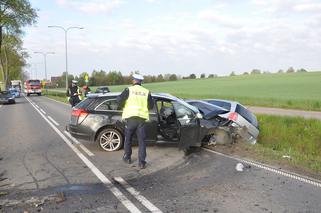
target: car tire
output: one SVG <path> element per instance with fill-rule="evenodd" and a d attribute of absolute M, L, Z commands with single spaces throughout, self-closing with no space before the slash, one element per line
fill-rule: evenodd
<path fill-rule="evenodd" d="M 41 96 L 41 93 L 38 93 L 38 96 Z"/>
<path fill-rule="evenodd" d="M 99 145 L 100 148 L 105 151 L 110 152 L 120 150 L 123 146 L 124 142 L 122 134 L 119 131 L 119 130 L 112 128 L 105 128 L 107 129 L 103 129 L 99 134 L 96 140 L 96 141 Z"/>
<path fill-rule="evenodd" d="M 27 96 L 30 96 L 29 92 L 28 94 L 27 92 Z"/>

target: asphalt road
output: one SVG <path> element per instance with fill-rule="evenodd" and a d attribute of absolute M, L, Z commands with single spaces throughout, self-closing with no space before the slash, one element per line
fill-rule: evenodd
<path fill-rule="evenodd" d="M 8 212 L 22 212 L 26 210 L 30 212 L 168 212 L 321 212 L 321 186 L 319 182 L 309 180 L 258 165 L 242 162 L 245 167 L 243 172 L 236 171 L 235 167 L 241 160 L 200 149 L 188 156 L 184 156 L 174 145 L 162 144 L 148 146 L 148 166 L 144 171 L 137 168 L 137 149 L 134 149 L 133 156 L 134 163 L 130 165 L 124 164 L 121 160 L 123 151 L 108 153 L 100 150 L 96 144 L 88 141 L 74 141 L 64 132 L 71 110 L 70 106 L 42 97 L 32 96 L 27 99 L 23 97 L 18 99 L 16 105 L 0 105 L 0 199 L 1 211 Z"/>

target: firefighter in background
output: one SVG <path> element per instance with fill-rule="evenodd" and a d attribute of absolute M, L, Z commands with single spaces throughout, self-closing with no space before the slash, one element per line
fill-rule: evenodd
<path fill-rule="evenodd" d="M 73 107 L 78 104 L 81 100 L 81 92 L 78 86 L 77 87 L 78 81 L 74 80 L 72 80 L 71 86 L 68 88 L 67 93 L 68 100 L 72 107 Z"/>

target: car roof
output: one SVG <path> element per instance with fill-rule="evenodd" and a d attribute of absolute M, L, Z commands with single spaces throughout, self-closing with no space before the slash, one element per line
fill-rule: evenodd
<path fill-rule="evenodd" d="M 182 104 L 187 106 L 195 112 L 199 112 L 199 110 L 195 107 L 189 104 L 182 99 L 179 98 L 167 93 L 151 93 L 152 97 L 157 98 L 164 99 L 168 99 L 172 101 L 176 101 L 182 103 Z M 87 95 L 88 98 L 100 98 L 109 97 L 118 96 L 122 93 L 118 92 L 110 92 L 108 93 L 92 93 Z"/>
<path fill-rule="evenodd" d="M 208 100 L 212 100 L 226 102 L 232 104 L 241 104 L 238 102 L 229 100 L 221 99 L 202 99 L 206 101 Z"/>
<path fill-rule="evenodd" d="M 188 102 L 186 103 L 193 102 L 197 102 L 201 103 L 205 105 L 210 105 L 208 106 L 214 107 L 221 110 L 228 111 L 224 108 L 216 105 L 214 105 L 202 100 L 189 99 L 184 101 Z"/>
<path fill-rule="evenodd" d="M 96 93 L 88 94 L 88 97 L 91 98 L 99 98 L 115 96 L 118 96 L 122 93 L 118 92 L 110 92 L 108 93 L 103 93 L 105 94 L 100 93 Z M 152 93 L 150 94 L 154 97 L 161 98 L 165 98 L 175 100 L 183 100 L 181 99 L 180 99 L 167 93 Z"/>

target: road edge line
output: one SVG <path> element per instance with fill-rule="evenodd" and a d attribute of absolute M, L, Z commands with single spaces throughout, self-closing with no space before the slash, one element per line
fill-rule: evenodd
<path fill-rule="evenodd" d="M 114 180 L 120 184 L 133 196 L 144 206 L 150 211 L 156 213 L 162 213 L 162 211 L 153 204 L 142 195 L 141 194 L 140 192 L 135 189 L 130 185 L 121 177 L 114 177 Z"/>
<path fill-rule="evenodd" d="M 293 179 L 297 180 L 301 182 L 305 183 L 321 188 L 321 183 L 319 180 L 304 176 L 298 174 L 283 170 L 274 168 L 271 166 L 267 165 L 257 162 L 243 159 L 228 155 L 212 150 L 206 148 L 202 148 L 203 150 L 222 156 L 232 159 L 251 165 L 280 175 Z"/>
<path fill-rule="evenodd" d="M 51 116 L 48 115 L 49 121 L 50 119 L 52 123 L 53 122 L 56 126 L 60 126 L 60 124 L 54 120 Z"/>
<path fill-rule="evenodd" d="M 45 117 L 30 101 L 27 97 L 25 97 L 28 101 L 38 112 L 44 119 L 52 128 L 63 140 L 76 154 L 85 164 L 96 176 L 102 183 L 104 183 L 107 187 L 115 196 L 130 212 L 137 213 L 141 213 L 141 211 L 123 194 L 119 189 L 115 187 L 112 183 L 97 167 L 80 152 L 66 137 L 63 133 L 59 131 L 60 130 Z"/>
<path fill-rule="evenodd" d="M 83 151 L 87 153 L 87 155 L 91 156 L 95 156 L 94 154 L 81 143 L 68 132 L 65 130 L 64 132 L 69 138 L 83 149 Z"/>

